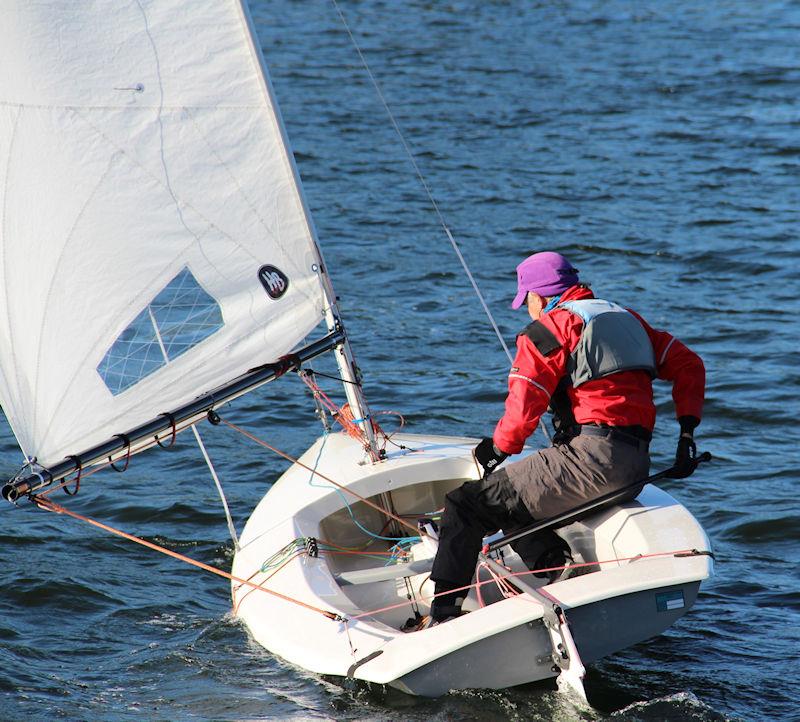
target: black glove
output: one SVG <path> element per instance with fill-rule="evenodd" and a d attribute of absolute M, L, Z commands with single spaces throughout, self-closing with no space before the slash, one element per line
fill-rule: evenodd
<path fill-rule="evenodd" d="M 478 464 L 484 469 L 484 478 L 493 472 L 500 463 L 509 456 L 495 447 L 491 438 L 483 438 L 473 451 L 473 455 Z"/>
<path fill-rule="evenodd" d="M 669 478 L 680 479 L 686 478 L 692 474 L 697 466 L 697 451 L 693 436 L 693 431 L 699 423 L 699 419 L 691 416 L 683 416 L 678 419 L 681 427 L 681 433 L 677 445 L 675 463 L 667 477 Z"/>

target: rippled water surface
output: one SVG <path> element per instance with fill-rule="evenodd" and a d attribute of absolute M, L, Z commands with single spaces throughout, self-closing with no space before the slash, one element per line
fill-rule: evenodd
<path fill-rule="evenodd" d="M 536 249 L 564 251 L 601 295 L 638 308 L 653 324 L 670 329 L 702 354 L 708 367 L 708 401 L 698 439 L 716 460 L 689 479 L 667 487 L 696 514 L 715 542 L 718 576 L 704 586 L 695 609 L 662 637 L 613 656 L 589 670 L 587 687 L 595 712 L 576 710 L 546 684 L 422 700 L 385 690 L 338 686 L 276 661 L 231 618 L 227 583 L 90 527 L 27 507 L 0 510 L 3 562 L 0 631 L 0 719 L 124 720 L 387 719 L 602 719 L 643 720 L 798 719 L 800 651 L 798 444 L 800 245 L 796 238 L 800 195 L 800 5 L 788 2 L 450 0 L 440 1 L 338 0 L 509 343 L 525 320 L 507 307 L 514 291 L 516 261 Z M 253 13 L 319 232 L 374 408 L 402 410 L 412 431 L 480 436 L 489 432 L 501 410 L 507 363 L 331 3 L 320 0 L 252 0 Z M 214 565 L 230 565 L 232 548 L 209 474 L 188 438 L 173 449 L 136 458 L 124 476 L 105 472 L 87 480 L 71 507 Z M 285 379 L 238 402 L 226 415 L 291 453 L 303 451 L 320 432 L 308 399 L 295 380 Z M 203 429 L 239 527 L 285 463 L 222 427 Z M 667 466 L 676 436 L 668 390 L 660 387 L 653 469 Z M 12 435 L 4 425 L 0 442 L 0 469 L 6 479 L 20 462 Z"/>

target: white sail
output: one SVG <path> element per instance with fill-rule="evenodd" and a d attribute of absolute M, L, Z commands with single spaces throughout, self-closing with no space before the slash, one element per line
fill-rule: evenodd
<path fill-rule="evenodd" d="M 321 320 L 325 303 L 315 242 L 248 18 L 238 0 L 99 0 L 71 3 L 60 0 L 4 0 L 0 10 L 0 401 L 24 452 L 46 465 L 140 424 L 259 364 L 273 361 L 293 348 Z M 170 362 L 165 362 L 153 323 L 163 338 Z"/>

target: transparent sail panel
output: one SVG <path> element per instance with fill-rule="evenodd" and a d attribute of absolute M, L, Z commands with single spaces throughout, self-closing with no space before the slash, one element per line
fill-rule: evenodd
<path fill-rule="evenodd" d="M 197 345 L 224 326 L 220 308 L 214 299 L 202 289 L 188 268 L 184 268 L 156 297 L 119 336 L 98 366 L 97 371 L 112 394 L 118 395 Z"/>

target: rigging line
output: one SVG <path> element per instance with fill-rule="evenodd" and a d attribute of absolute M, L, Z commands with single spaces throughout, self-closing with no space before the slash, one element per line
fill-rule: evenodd
<path fill-rule="evenodd" d="M 296 552 L 291 556 L 285 560 L 261 582 L 263 584 L 268 581 L 292 561 L 297 558 L 306 555 L 305 549 Z M 233 610 L 235 615 L 237 614 L 242 602 L 253 592 L 257 590 L 254 588 L 250 588 L 236 599 Z M 257 570 L 249 579 L 251 579 L 256 576 L 259 572 L 266 573 L 261 570 Z M 241 588 L 240 585 L 236 590 L 237 594 Z"/>
<path fill-rule="evenodd" d="M 209 456 L 196 425 L 192 425 L 192 430 L 198 445 L 209 469 L 218 492 L 223 506 L 227 524 L 235 549 L 238 552 L 240 548 L 235 528 L 226 498 L 221 483 L 214 466 Z"/>
<path fill-rule="evenodd" d="M 346 20 L 337 0 L 331 0 L 334 7 L 358 55 L 380 101 L 394 128 L 421 184 L 459 260 L 508 359 L 509 364 L 513 364 L 513 357 L 485 300 L 451 231 L 415 158 L 414 154 L 385 98 L 381 89 Z M 538 425 L 548 442 L 553 441 L 542 418 Z"/>
<path fill-rule="evenodd" d="M 694 549 L 683 549 L 602 560 L 594 562 L 576 563 L 516 572 L 511 572 L 502 575 L 498 574 L 489 579 L 478 579 L 470 584 L 443 592 L 426 595 L 422 595 L 420 586 L 420 600 L 427 602 L 439 597 L 456 592 L 465 591 L 501 581 L 507 584 L 516 577 L 521 577 L 533 574 L 542 574 L 555 571 L 562 571 L 577 568 L 582 568 L 600 565 L 623 562 L 635 562 L 639 560 L 669 556 L 681 557 L 703 555 L 705 552 Z M 348 622 L 355 622 L 366 617 L 404 607 L 409 605 L 408 600 L 380 608 L 362 612 L 349 617 Z"/>
<path fill-rule="evenodd" d="M 335 481 L 328 476 L 316 471 L 296 458 L 283 452 L 257 437 L 246 430 L 222 418 L 219 420 L 232 429 L 240 433 L 253 441 L 259 445 L 272 451 L 287 460 L 313 473 L 320 478 L 329 482 L 339 489 L 352 495 L 369 506 L 375 509 L 383 515 L 395 520 L 408 528 L 413 530 L 415 535 L 419 535 L 419 531 L 417 527 L 349 488 Z"/>
<path fill-rule="evenodd" d="M 203 442 L 199 432 L 194 424 L 191 427 L 197 443 L 208 467 L 222 503 L 228 528 L 230 534 L 236 551 L 238 552 L 240 548 L 235 528 L 224 491 L 214 466 Z M 170 361 L 166 348 L 151 305 L 149 304 L 147 308 L 152 325 L 161 351 L 165 362 L 167 365 Z"/>
<path fill-rule="evenodd" d="M 368 536 L 379 540 L 399 542 L 412 537 L 386 537 L 372 532 L 361 524 L 356 518 L 353 512 L 352 507 L 342 490 L 334 487 L 326 486 L 314 483 L 315 476 L 319 475 L 317 468 L 321 459 L 329 434 L 325 431 L 315 463 L 308 481 L 308 486 L 319 488 L 333 488 L 342 500 L 354 525 Z M 388 521 L 384 527 L 388 525 Z M 418 536 L 413 539 L 420 538 Z"/>
<path fill-rule="evenodd" d="M 311 372 L 314 376 L 318 376 L 327 378 L 335 380 L 342 383 L 352 384 L 353 385 L 358 386 L 362 385 L 359 382 L 347 380 L 338 376 L 321 372 L 315 370 L 311 370 Z"/>
<path fill-rule="evenodd" d="M 298 605 L 312 611 L 318 612 L 335 621 L 341 621 L 339 615 L 285 595 L 256 583 L 239 577 L 217 568 L 130 534 L 91 518 L 79 514 L 48 499 L 33 495 L 32 500 L 39 508 L 59 514 L 64 514 L 77 520 L 82 521 L 115 535 L 199 568 L 238 583 L 260 590 L 285 601 Z"/>
<path fill-rule="evenodd" d="M 341 9 L 336 0 L 331 0 L 373 86 L 407 155 L 424 190 L 479 300 L 510 363 L 514 360 L 491 312 L 470 270 L 454 237 L 450 230 L 427 182 L 403 133 L 381 90 L 379 85 L 349 26 Z"/>

